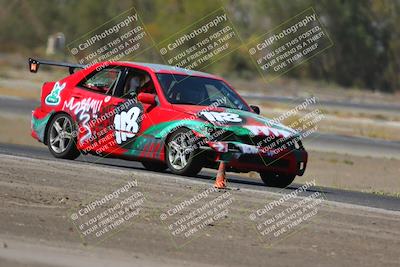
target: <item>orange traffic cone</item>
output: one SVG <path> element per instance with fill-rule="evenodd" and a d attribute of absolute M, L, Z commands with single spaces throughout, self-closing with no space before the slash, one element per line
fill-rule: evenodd
<path fill-rule="evenodd" d="M 214 185 L 215 188 L 220 189 L 225 189 L 226 187 L 226 178 L 225 169 L 226 165 L 224 161 L 221 161 L 219 166 L 216 178 Z"/>

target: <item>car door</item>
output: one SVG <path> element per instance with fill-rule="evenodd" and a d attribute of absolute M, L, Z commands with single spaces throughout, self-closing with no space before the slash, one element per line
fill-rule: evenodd
<path fill-rule="evenodd" d="M 149 73 L 141 69 L 127 67 L 123 76 L 123 80 L 118 87 L 110 101 L 110 106 L 113 113 L 112 120 L 109 121 L 109 128 L 113 130 L 114 140 L 108 144 L 112 147 L 107 151 L 115 155 L 144 158 L 159 158 L 162 147 L 161 140 L 156 140 L 153 136 L 146 134 L 146 130 L 160 122 L 160 106 L 156 103 L 151 104 L 140 102 L 137 97 L 141 93 L 151 94 L 157 97 L 153 82 Z M 132 82 L 132 79 L 136 79 L 138 76 L 141 83 Z"/>

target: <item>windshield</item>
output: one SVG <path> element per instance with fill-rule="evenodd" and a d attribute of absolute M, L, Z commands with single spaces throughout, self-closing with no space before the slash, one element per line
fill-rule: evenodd
<path fill-rule="evenodd" d="M 157 74 L 158 79 L 162 87 L 164 93 L 168 101 L 172 104 L 183 104 L 207 106 L 217 103 L 219 107 L 224 107 L 249 111 L 249 109 L 245 102 L 230 88 L 226 85 L 223 81 L 209 78 L 190 76 L 187 75 Z"/>

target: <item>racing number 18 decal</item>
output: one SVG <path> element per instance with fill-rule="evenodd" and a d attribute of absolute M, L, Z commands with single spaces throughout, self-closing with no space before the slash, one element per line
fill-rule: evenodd
<path fill-rule="evenodd" d="M 242 120 L 239 116 L 238 114 L 225 112 L 207 112 L 204 111 L 199 113 L 204 116 L 208 121 L 213 122 L 218 122 L 222 123 L 231 122 L 242 122 Z"/>
<path fill-rule="evenodd" d="M 142 110 L 138 107 L 133 107 L 127 111 L 123 111 L 119 114 L 116 114 L 114 118 L 114 124 L 116 143 L 120 144 L 124 142 L 129 138 L 133 138 L 138 131 L 139 131 L 138 118 Z"/>

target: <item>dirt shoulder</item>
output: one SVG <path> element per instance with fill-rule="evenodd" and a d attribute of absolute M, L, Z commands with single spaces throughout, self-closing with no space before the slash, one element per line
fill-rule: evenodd
<path fill-rule="evenodd" d="M 319 185 L 329 187 L 367 192 L 381 194 L 386 194 L 400 197 L 400 181 L 398 178 L 400 171 L 400 161 L 396 159 L 391 159 L 367 157 L 356 156 L 344 154 L 310 151 L 308 164 L 306 172 L 303 177 L 297 177 L 295 181 L 301 183 L 314 178 Z"/>
<path fill-rule="evenodd" d="M 172 179 L 159 174 L 116 169 L 103 166 L 62 161 L 57 162 L 0 155 L 0 239 L 4 245 L 0 249 L 0 265 L 16 266 L 40 264 L 44 266 L 71 266 L 68 259 L 74 255 L 74 265 L 93 266 L 97 263 L 96 259 L 107 258 L 107 262 L 122 263 L 128 262 L 132 265 L 195 265 L 234 266 L 265 266 L 266 262 L 274 266 L 311 266 L 315 265 L 334 266 L 375 266 L 382 264 L 386 266 L 396 266 L 400 260 L 398 252 L 400 245 L 400 213 L 324 201 L 320 202 L 316 214 L 293 228 L 287 234 L 274 239 L 269 239 L 262 236 L 255 221 L 250 217 L 272 201 L 281 199 L 283 195 L 246 189 L 221 192 L 210 191 L 210 184 L 176 178 Z M 140 213 L 122 228 L 114 228 L 106 239 L 83 237 L 77 222 L 72 220 L 73 214 L 97 200 L 105 197 L 130 181 L 136 181 L 135 192 L 141 192 L 144 201 L 140 207 Z M 182 218 L 209 200 L 203 199 L 177 210 L 179 204 L 205 192 L 209 192 L 208 197 L 214 200 L 229 192 L 228 212 L 212 223 L 204 224 L 200 231 L 186 238 L 172 235 L 171 224 Z M 299 203 L 304 198 L 293 198 L 276 207 L 277 211 L 286 210 Z M 43 257 L 17 256 L 17 252 L 35 251 L 32 246 L 41 251 Z M 106 205 L 94 209 L 99 214 L 111 206 Z M 177 212 L 163 220 L 162 216 L 172 210 Z M 203 211 L 211 212 L 212 208 Z"/>
<path fill-rule="evenodd" d="M 3 143 L 22 145 L 30 146 L 43 147 L 43 144 L 40 143 L 31 136 L 31 130 L 30 126 L 31 122 L 31 118 L 30 115 L 25 115 L 15 114 L 7 112 L 2 112 L 0 115 L 0 125 L 3 125 L 0 128 L 0 142 Z"/>

